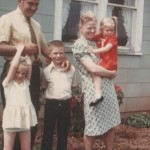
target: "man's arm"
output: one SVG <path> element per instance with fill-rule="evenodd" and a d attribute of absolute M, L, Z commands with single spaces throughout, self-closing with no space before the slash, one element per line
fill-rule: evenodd
<path fill-rule="evenodd" d="M 15 55 L 16 51 L 16 47 L 5 42 L 1 42 L 0 45 L 0 56 L 7 56 L 5 57 L 9 56 L 10 56 L 10 57 Z M 22 54 L 24 55 L 28 54 L 26 55 L 33 55 L 38 53 L 38 46 L 36 44 L 30 43 L 28 44 L 26 44 Z"/>
<path fill-rule="evenodd" d="M 8 44 L 5 42 L 1 43 L 0 44 L 0 56 L 14 56 L 16 52 L 16 47 Z"/>
<path fill-rule="evenodd" d="M 48 47 L 46 46 L 44 46 L 41 50 L 42 55 L 46 58 L 51 59 L 49 55 L 48 50 L 47 51 Z"/>
<path fill-rule="evenodd" d="M 109 77 L 112 79 L 115 78 L 116 74 L 116 73 L 115 69 L 114 71 L 110 71 L 100 66 L 95 64 L 91 59 L 90 57 L 88 58 L 87 58 L 81 61 L 81 62 L 88 71 L 98 76 L 102 76 Z"/>

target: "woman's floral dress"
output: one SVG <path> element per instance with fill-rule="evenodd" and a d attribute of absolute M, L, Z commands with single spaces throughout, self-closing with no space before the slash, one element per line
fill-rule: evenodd
<path fill-rule="evenodd" d="M 82 61 L 90 57 L 93 61 L 93 62 L 97 63 L 99 58 L 95 55 L 88 49 L 89 45 L 95 46 L 95 43 L 88 41 L 83 37 L 82 37 L 75 41 L 75 42 L 72 50 L 81 78 L 82 86 L 82 91 L 84 94 L 84 110 L 85 124 L 84 135 L 93 136 L 101 135 L 108 131 L 110 129 L 120 124 L 121 121 L 119 107 L 113 82 L 109 79 L 107 78 L 103 78 L 102 89 L 102 93 L 104 97 L 104 101 L 93 107 L 90 107 L 89 104 L 93 99 L 95 97 L 94 93 L 94 86 L 91 75 L 82 64 L 81 61 Z"/>

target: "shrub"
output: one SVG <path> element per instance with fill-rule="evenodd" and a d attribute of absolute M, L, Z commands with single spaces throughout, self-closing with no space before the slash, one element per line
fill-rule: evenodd
<path fill-rule="evenodd" d="M 81 89 L 81 85 L 79 83 L 76 87 L 72 88 L 72 97 L 70 105 L 71 103 L 71 117 L 70 121 L 71 125 L 70 130 L 74 132 L 79 132 L 83 133 L 84 125 L 84 120 L 83 105 L 83 94 Z"/>
<path fill-rule="evenodd" d="M 124 104 L 123 103 L 124 94 L 120 86 L 119 85 L 115 85 L 115 88 L 118 101 L 119 106 Z"/>
<path fill-rule="evenodd" d="M 146 114 L 134 114 L 132 115 L 128 118 L 127 119 L 126 124 L 130 125 L 135 127 L 146 128 L 150 127 L 150 116 Z"/>

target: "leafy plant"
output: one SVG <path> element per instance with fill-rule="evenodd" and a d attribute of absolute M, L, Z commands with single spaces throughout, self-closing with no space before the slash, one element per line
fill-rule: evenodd
<path fill-rule="evenodd" d="M 70 130 L 74 132 L 81 132 L 82 134 L 84 127 L 84 120 L 83 105 L 83 95 L 82 91 L 81 86 L 79 83 L 77 86 L 72 88 L 72 97 L 70 105 L 71 103 L 71 120 L 70 118 L 71 125 Z"/>
<path fill-rule="evenodd" d="M 124 94 L 120 86 L 119 85 L 115 85 L 115 88 L 117 96 L 119 106 L 124 104 L 123 103 Z"/>
<path fill-rule="evenodd" d="M 135 127 L 145 128 L 150 127 L 150 116 L 146 114 L 134 114 L 130 116 L 127 120 L 127 124 Z"/>

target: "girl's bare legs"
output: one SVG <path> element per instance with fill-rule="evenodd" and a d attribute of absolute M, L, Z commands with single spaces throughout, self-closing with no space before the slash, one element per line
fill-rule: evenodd
<path fill-rule="evenodd" d="M 30 130 L 25 130 L 27 131 L 23 131 L 19 133 L 21 144 L 21 150 L 30 150 L 31 148 L 31 134 Z"/>
<path fill-rule="evenodd" d="M 105 132 L 104 139 L 104 143 L 106 147 L 106 150 L 113 150 L 114 136 L 114 134 L 115 128 L 110 129 L 106 134 Z"/>
<path fill-rule="evenodd" d="M 2 150 L 13 150 L 14 142 L 16 134 L 16 132 L 12 132 L 4 131 L 4 149 Z"/>
<path fill-rule="evenodd" d="M 95 137 L 91 136 L 86 136 L 85 134 L 83 138 L 84 146 L 85 150 L 92 150 L 93 145 L 94 143 Z"/>

